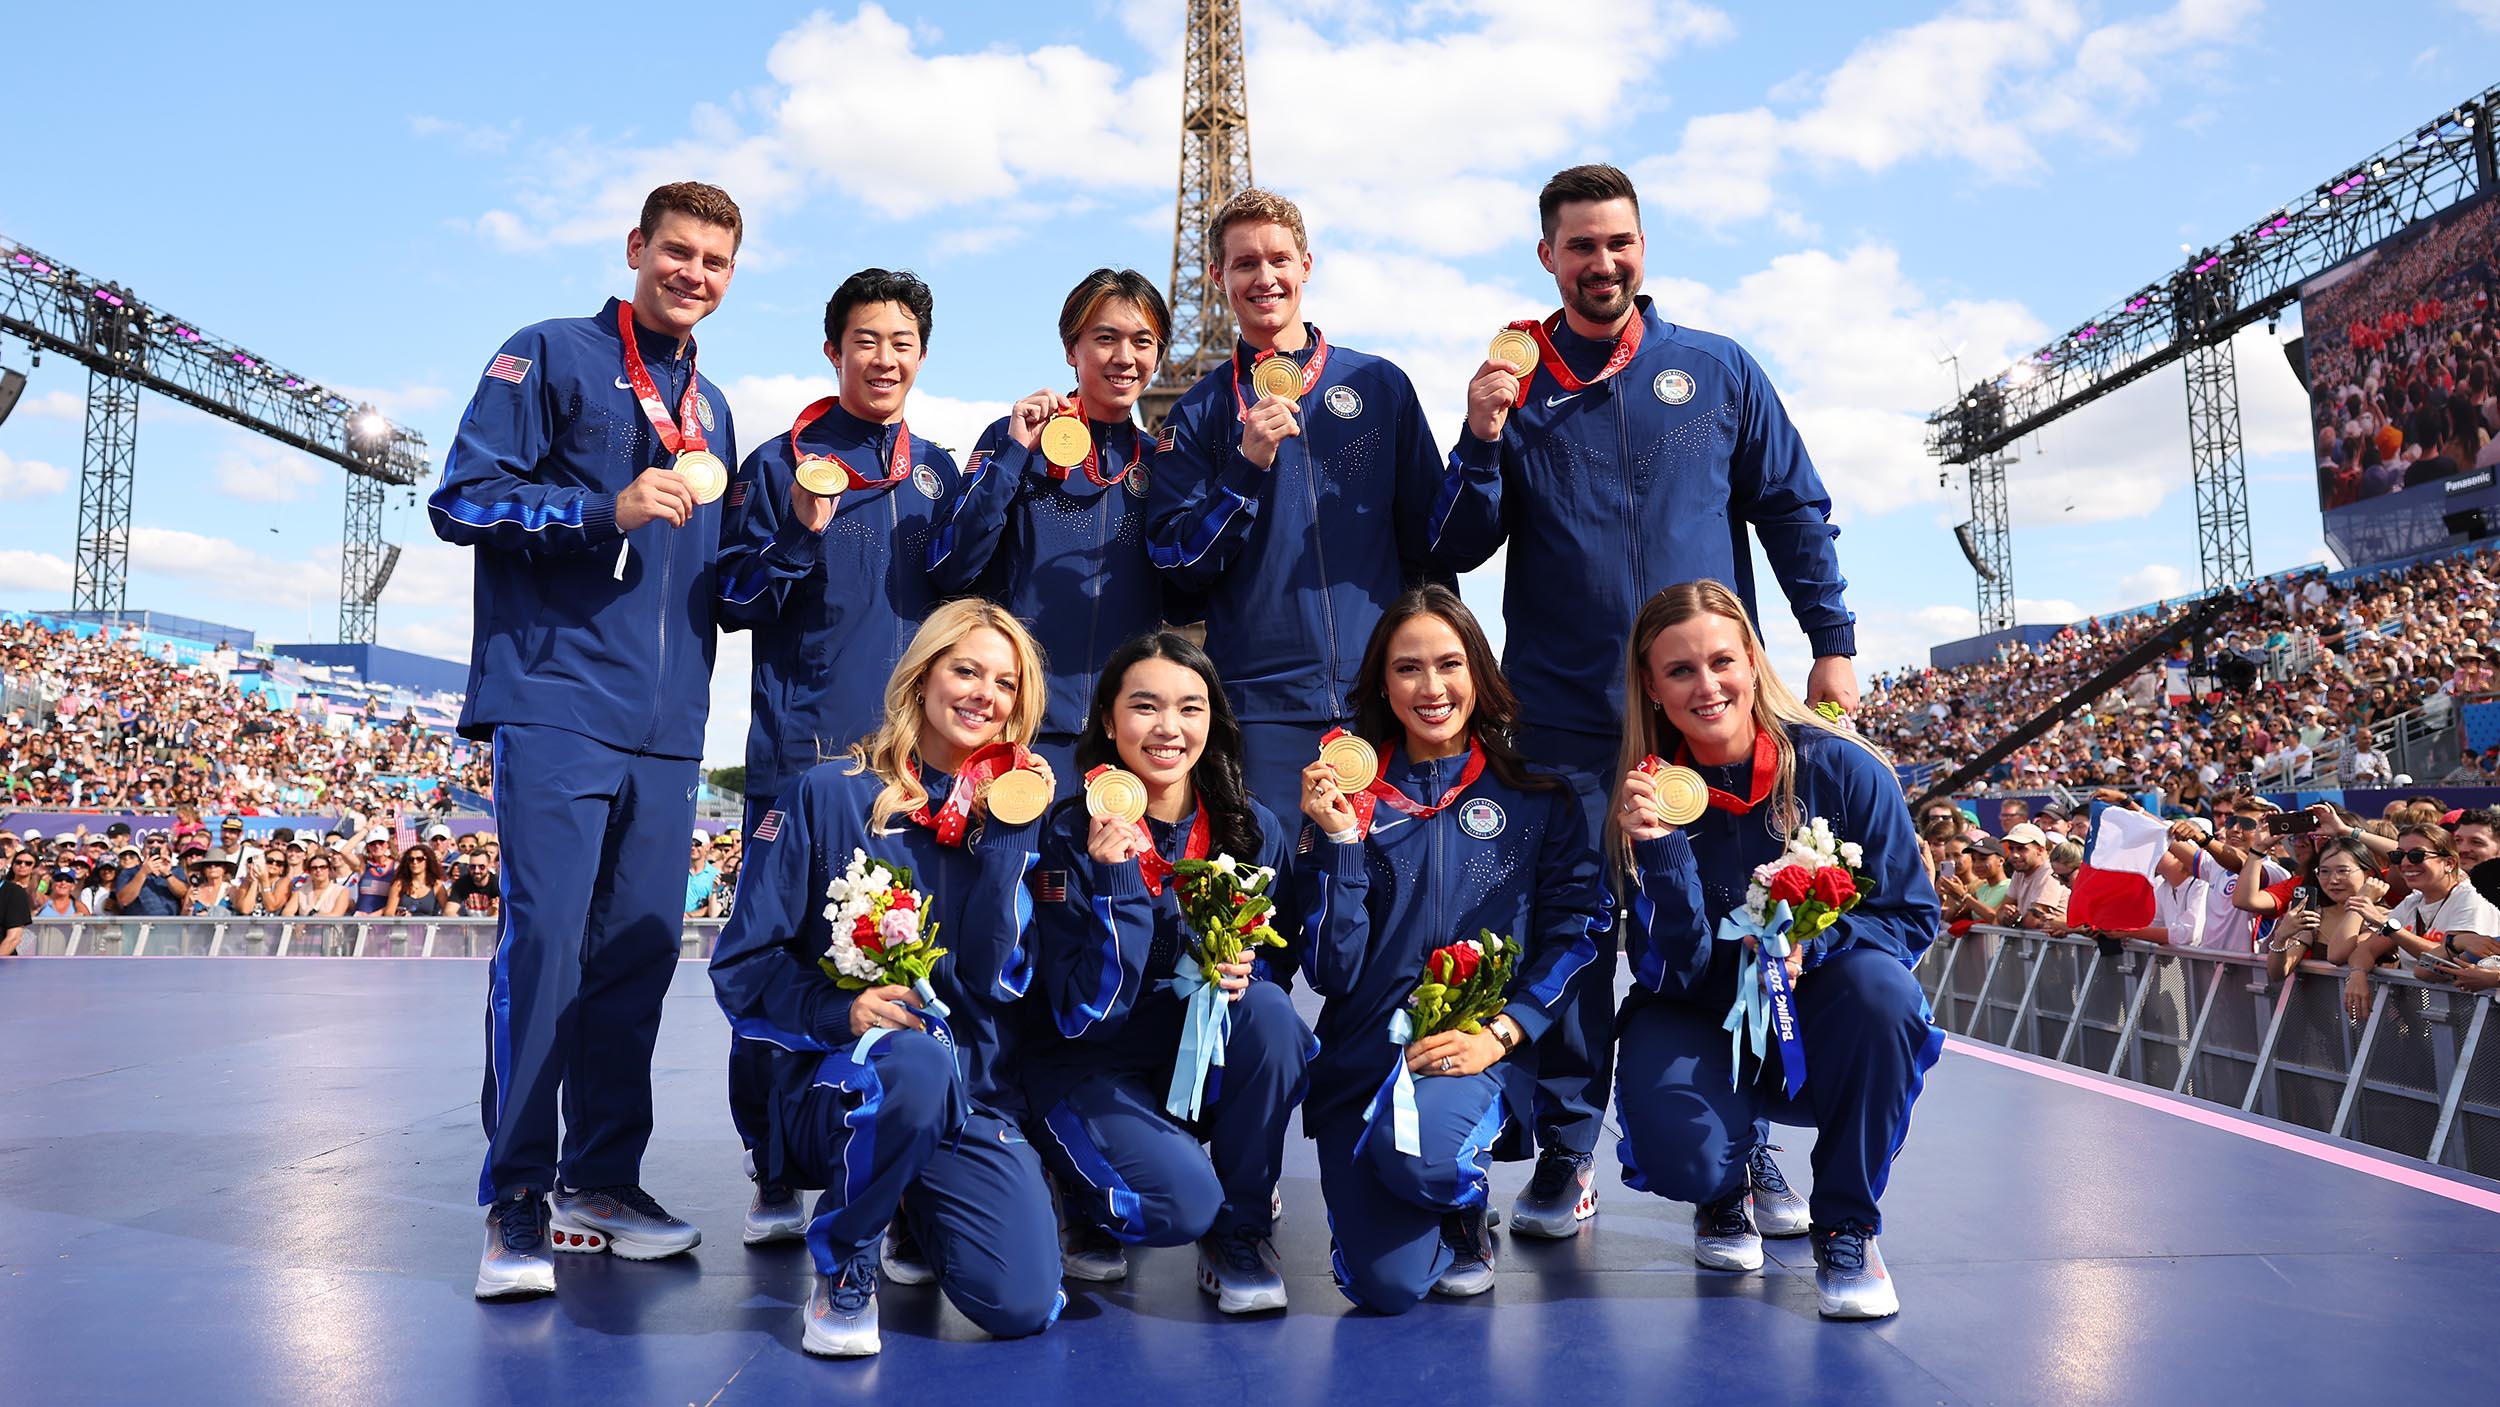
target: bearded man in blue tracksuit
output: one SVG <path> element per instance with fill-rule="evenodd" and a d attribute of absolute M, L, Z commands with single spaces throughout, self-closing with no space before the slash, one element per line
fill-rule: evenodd
<path fill-rule="evenodd" d="M 1619 661 L 1640 603 L 1665 586 L 1705 578 L 1731 583 L 1760 622 L 1747 529 L 1757 536 L 1815 656 L 1808 700 L 1856 708 L 1853 618 L 1845 606 L 1828 496 L 1768 376 L 1732 339 L 1667 323 L 1639 292 L 1645 248 L 1633 184 L 1613 166 L 1591 165 L 1558 172 L 1540 195 L 1540 261 L 1554 275 L 1564 306 L 1544 322 L 1518 324 L 1539 351 L 1534 371 L 1488 358 L 1468 386 L 1468 416 L 1430 515 L 1426 552 L 1434 568 L 1474 569 L 1507 542 L 1505 667 L 1522 701 L 1521 752 L 1571 777 L 1595 834 L 1601 832 L 1625 704 Z M 1512 1212 L 1515 1231 L 1567 1238 L 1596 1208 L 1592 1157 L 1612 1078 L 1614 945 L 1609 939 L 1538 1051 L 1537 1171 Z M 1759 1141 L 1755 1156 L 1757 1209 L 1767 1235 L 1803 1235 L 1808 1213 Z"/>
<path fill-rule="evenodd" d="M 736 574 L 717 566 L 721 497 L 735 453 L 734 430 L 717 386 L 697 374 L 692 328 L 718 305 L 730 280 L 742 226 L 738 207 L 719 189 L 687 181 L 654 190 L 626 244 L 635 296 L 592 317 L 539 322 L 508 339 L 481 378 L 428 507 L 438 536 L 475 549 L 475 639 L 461 733 L 492 744 L 495 816 L 504 861 L 501 929 L 491 968 L 482 1120 L 490 1141 L 478 1191 L 490 1214 L 475 1294 L 482 1298 L 554 1291 L 550 1247 L 652 1258 L 689 1250 L 701 1238 L 640 1188 L 640 1162 L 652 1128 L 650 1059 L 680 943 L 683 901 L 678 858 L 690 827 L 709 689 L 716 601 L 752 599 L 769 579 L 812 571 L 827 508 L 812 495 L 796 495 L 777 539 Z"/>
<path fill-rule="evenodd" d="M 1328 729 L 1351 723 L 1357 705 L 1350 692 L 1365 640 L 1390 601 L 1423 573 L 1425 518 L 1443 477 L 1441 460 L 1408 377 L 1386 360 L 1329 343 L 1300 317 L 1301 292 L 1313 266 L 1302 216 L 1290 200 L 1253 187 L 1231 198 L 1209 222 L 1210 276 L 1221 282 L 1241 333 L 1233 355 L 1176 402 L 1161 433 L 1148 503 L 1148 543 L 1154 562 L 1181 591 L 1206 592 L 1206 640 L 1243 727 L 1245 777 L 1254 796 L 1267 800 L 1299 794 L 1299 775 Z M 1279 356 L 1298 374 L 1291 392 L 1259 389 L 1255 364 Z"/>

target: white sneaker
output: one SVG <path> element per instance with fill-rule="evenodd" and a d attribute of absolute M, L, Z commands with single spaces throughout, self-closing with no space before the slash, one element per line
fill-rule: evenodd
<path fill-rule="evenodd" d="M 907 1218 L 898 1211 L 887 1232 L 880 1240 L 880 1266 L 884 1280 L 900 1285 L 919 1285 L 933 1282 L 937 1276 L 918 1243 Z"/>
<path fill-rule="evenodd" d="M 699 1230 L 670 1214 L 638 1186 L 628 1185 L 580 1190 L 556 1189 L 553 1195 L 550 1240 L 558 1251 L 585 1253 L 609 1251 L 626 1260 L 656 1260 L 691 1250 L 702 1241 Z"/>
<path fill-rule="evenodd" d="M 839 1275 L 815 1275 L 806 1314 L 802 1345 L 804 1352 L 820 1357 L 856 1357 L 874 1355 L 881 1351 L 877 1305 L 878 1273 L 877 1257 L 863 1250 L 844 1265 Z"/>
<path fill-rule="evenodd" d="M 1280 1265 L 1266 1231 L 1244 1225 L 1228 1232 L 1212 1234 L 1198 1241 L 1198 1277 L 1201 1290 L 1216 1297 L 1218 1310 L 1229 1315 L 1286 1309 L 1288 1297 Z"/>
<path fill-rule="evenodd" d="M 803 1238 L 809 1217 L 802 1200 L 795 1189 L 780 1185 L 758 1183 L 744 1220 L 742 1239 L 747 1246 L 759 1246 L 776 1242 Z"/>
<path fill-rule="evenodd" d="M 1696 1206 L 1693 1224 L 1696 1260 L 1706 1268 L 1741 1272 L 1760 1271 L 1764 1258 L 1762 1239 L 1753 1219 L 1749 1194 L 1742 1190 L 1717 1202 Z"/>
<path fill-rule="evenodd" d="M 1494 1289 L 1496 1281 L 1495 1254 L 1483 1207 L 1450 1212 L 1443 1219 L 1443 1240 L 1454 1251 L 1454 1260 L 1433 1285 L 1433 1293 L 1460 1298 L 1480 1295 Z"/>
<path fill-rule="evenodd" d="M 544 1197 L 531 1190 L 496 1200 L 487 1213 L 484 1247 L 473 1292 L 480 1299 L 554 1293 L 557 1285 L 546 1233 L 548 1214 Z"/>

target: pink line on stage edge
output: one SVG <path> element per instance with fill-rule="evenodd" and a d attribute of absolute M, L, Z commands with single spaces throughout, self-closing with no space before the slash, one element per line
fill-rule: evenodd
<path fill-rule="evenodd" d="M 1948 1035 L 1944 1045 L 1957 1053 L 2097 1093 L 2490 1212 L 2500 1213 L 2500 1193 L 2378 1157 L 2336 1140 L 2293 1132 L 2196 1101 Z"/>

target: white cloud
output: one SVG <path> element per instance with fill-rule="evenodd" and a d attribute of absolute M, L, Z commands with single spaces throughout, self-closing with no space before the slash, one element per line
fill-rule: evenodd
<path fill-rule="evenodd" d="M 836 394 L 832 376 L 784 374 L 738 377 L 723 387 L 742 428 L 742 453 L 771 435 L 786 433 L 800 411 L 817 399 Z M 958 399 L 915 388 L 906 405 L 905 418 L 913 433 L 952 450 L 960 461 L 987 425 L 1006 413 L 1011 402 Z"/>
<path fill-rule="evenodd" d="M 340 584 L 336 543 L 323 550 L 329 561 L 300 559 L 282 562 L 227 539 L 175 529 L 135 527 L 130 534 L 130 569 L 214 584 L 236 599 L 289 603 L 306 598 L 335 600 Z"/>
<path fill-rule="evenodd" d="M 710 702 L 703 745 L 704 766 L 708 769 L 741 764 L 745 761 L 745 744 L 751 718 L 752 632 L 725 632 L 719 636 L 711 681 Z"/>
<path fill-rule="evenodd" d="M 0 549 L 0 590 L 15 592 L 67 592 L 72 584 L 72 564 L 59 556 L 20 549 Z"/>
<path fill-rule="evenodd" d="M 2125 606 L 2169 599 L 2183 593 L 2187 588 L 2187 574 L 2178 567 L 2167 564 L 2150 564 L 2118 579 L 2115 592 Z"/>
<path fill-rule="evenodd" d="M 253 438 L 238 437 L 219 457 L 212 472 L 218 494 L 242 502 L 271 503 L 292 502 L 325 478 L 324 467 L 297 451 Z"/>
<path fill-rule="evenodd" d="M 22 396 L 15 410 L 15 414 L 76 421 L 83 420 L 85 415 L 85 397 L 81 394 L 65 390 L 51 390 Z"/>
<path fill-rule="evenodd" d="M 2452 0 L 2456 8 L 2479 22 L 2482 26 L 2495 32 L 2500 32 L 2500 0 Z"/>
<path fill-rule="evenodd" d="M 16 458 L 0 451 L 0 499 L 25 499 L 51 496 L 66 489 L 70 479 L 68 471 L 44 461 Z"/>

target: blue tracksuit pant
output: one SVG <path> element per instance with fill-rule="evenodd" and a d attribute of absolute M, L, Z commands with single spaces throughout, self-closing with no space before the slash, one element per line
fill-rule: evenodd
<path fill-rule="evenodd" d="M 1234 1005 L 1224 1064 L 1210 1068 L 1201 1120 L 1194 1128 L 1165 1112 L 1170 1071 L 1104 1070 L 1077 1083 L 1041 1119 L 1035 1134 L 1070 1203 L 1069 1215 L 1086 1214 L 1121 1242 L 1172 1247 L 1247 1225 L 1267 1230 L 1292 1110 L 1302 1097 L 1310 1040 L 1282 987 L 1255 981 Z"/>
<path fill-rule="evenodd" d="M 498 726 L 493 738 L 494 812 L 502 859 L 502 913 L 490 977 L 481 1119 L 490 1142 L 479 1185 L 482 1204 L 511 1189 L 635 1185 L 653 1124 L 650 1066 L 665 995 L 679 954 L 684 897 L 682 856 L 693 819 L 697 761 L 624 752 L 580 734 L 547 725 Z M 565 1134 L 559 1158 L 559 1100 Z"/>
<path fill-rule="evenodd" d="M 1252 796 L 1289 822 L 1301 812 L 1301 771 L 1317 760 L 1321 737 L 1333 727 L 1352 728 L 1352 718 L 1333 721 L 1295 722 L 1243 722 L 1243 773 Z"/>
<path fill-rule="evenodd" d="M 1011 1338 L 1037 1333 L 1055 1321 L 1064 1303 L 1056 1225 L 1041 1163 L 1016 1126 L 980 1109 L 964 1114 L 952 1052 L 932 1034 L 892 1030 L 861 1055 L 856 1041 L 824 1056 L 806 1096 L 790 1112 L 783 1142 L 789 1173 L 798 1184 L 823 1187 L 805 1235 L 817 1272 L 835 1275 L 846 1260 L 875 1244 L 902 1208 L 950 1303 L 992 1337 Z"/>
<path fill-rule="evenodd" d="M 1455 1259 L 1441 1236 L 1442 1218 L 1451 1211 L 1484 1205 L 1492 1144 L 1503 1126 L 1504 1108 L 1497 1081 L 1489 1071 L 1470 1076 L 1420 1076 L 1415 1080 L 1420 1157 L 1398 1152 L 1386 1100 L 1368 1126 L 1359 1118 L 1341 1120 L 1317 1134 L 1321 1182 L 1333 1240 L 1331 1269 L 1342 1292 L 1356 1305 L 1383 1314 L 1402 1314 L 1423 1298 Z"/>
<path fill-rule="evenodd" d="M 1596 950 L 1590 964 L 1575 978 L 1569 1004 L 1535 1045 L 1538 1076 L 1532 1131 L 1537 1148 L 1589 1155 L 1597 1148 L 1613 1075 L 1618 935 L 1611 925 L 1603 932 L 1592 932 Z M 1603 837 L 1620 740 L 1523 725 L 1518 742 L 1524 757 L 1563 773 L 1583 805 L 1593 841 Z"/>
<path fill-rule="evenodd" d="M 1906 1135 L 1911 1107 L 1942 1047 L 1915 978 L 1899 960 L 1881 951 L 1856 947 L 1835 954 L 1801 980 L 1795 992 L 1809 1078 L 1795 1102 L 1787 1098 L 1775 1065 L 1758 1081 L 1756 1061 L 1746 1060 L 1740 1080 L 1732 1082 L 1731 1037 L 1722 1027 L 1725 1010 L 1635 991 L 1621 1012 L 1617 1069 L 1623 1139 L 1619 1145 L 1625 1185 L 1680 1201 L 1704 1203 L 1733 1194 L 1744 1185 L 1758 1119 L 1815 1127 L 1811 1216 L 1817 1227 L 1853 1221 L 1880 1233 L 1879 1204 L 1893 1159 Z"/>
<path fill-rule="evenodd" d="M 763 1166 L 769 1144 L 767 1133 L 773 1082 L 769 1064 L 773 1052 L 755 1042 L 740 1040 L 731 1035 L 728 1059 L 728 1094 L 733 1123 L 747 1158 L 750 1177 L 759 1182 L 786 1185 L 813 1185 L 792 1183 L 784 1170 Z M 751 843 L 756 825 L 773 807 L 777 798 L 749 793 L 744 801 L 743 836 Z"/>

